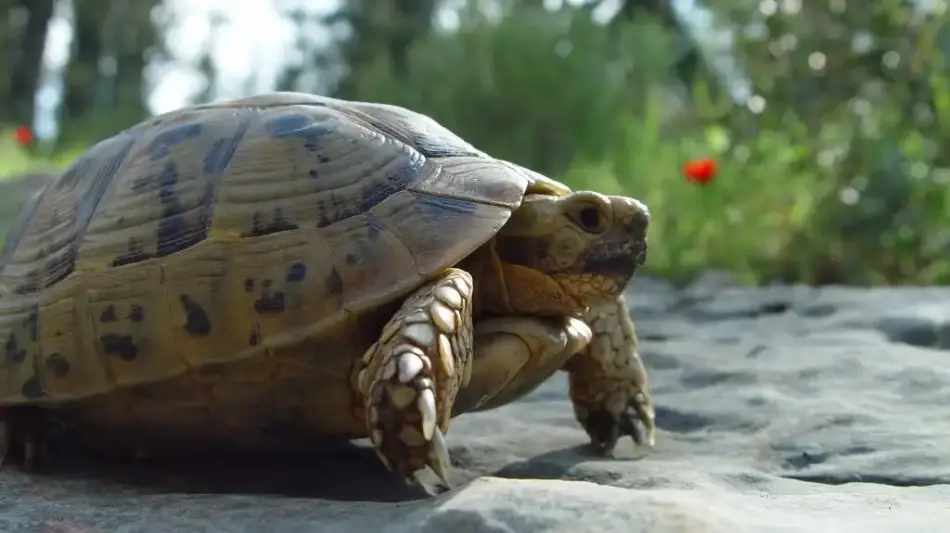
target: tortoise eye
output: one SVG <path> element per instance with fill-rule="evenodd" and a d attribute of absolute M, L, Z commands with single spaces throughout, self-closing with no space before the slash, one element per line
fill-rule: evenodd
<path fill-rule="evenodd" d="M 598 207 L 589 204 L 571 211 L 571 219 L 583 230 L 590 233 L 598 234 L 605 231 L 606 218 L 602 212 Z"/>
<path fill-rule="evenodd" d="M 582 225 L 587 229 L 592 230 L 597 229 L 600 225 L 600 213 L 596 208 L 588 207 L 581 210 L 579 214 L 579 219 Z"/>

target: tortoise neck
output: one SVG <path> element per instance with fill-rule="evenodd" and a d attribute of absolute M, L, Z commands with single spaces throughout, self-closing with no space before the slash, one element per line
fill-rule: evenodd
<path fill-rule="evenodd" d="M 495 315 L 512 315 L 515 311 L 511 303 L 504 277 L 504 268 L 494 246 L 495 239 L 491 239 L 488 243 L 480 247 L 457 266 L 469 272 L 474 280 L 473 313 L 476 318 L 484 314 Z"/>
<path fill-rule="evenodd" d="M 475 318 L 485 315 L 506 316 L 522 315 L 545 316 L 575 316 L 583 309 L 579 302 L 568 294 L 556 281 L 546 274 L 524 266 L 505 262 L 500 257 L 495 246 L 496 240 L 492 239 L 473 253 L 465 260 L 459 263 L 459 267 L 469 272 L 474 279 L 473 314 Z"/>

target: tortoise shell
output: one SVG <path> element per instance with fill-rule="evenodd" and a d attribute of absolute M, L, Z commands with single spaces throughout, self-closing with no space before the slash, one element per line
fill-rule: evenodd
<path fill-rule="evenodd" d="M 91 147 L 57 179 L 26 202 L 0 253 L 0 337 L 5 345 L 0 371 L 0 404 L 58 404 L 137 385 L 162 381 L 203 365 L 237 361 L 302 340 L 336 325 L 344 314 L 359 313 L 401 297 L 486 243 L 505 223 L 530 186 L 561 193 L 567 188 L 518 166 L 486 156 L 427 116 L 394 106 L 352 102 L 299 93 L 273 93 L 243 99 L 189 107 L 147 120 Z"/>

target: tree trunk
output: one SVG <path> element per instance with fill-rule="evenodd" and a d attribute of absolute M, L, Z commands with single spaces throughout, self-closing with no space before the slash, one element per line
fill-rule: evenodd
<path fill-rule="evenodd" d="M 14 39 L 15 44 L 10 62 L 10 84 L 4 114 L 13 123 L 33 125 L 35 97 L 41 73 L 47 32 L 53 12 L 54 0 L 18 0 L 12 9 L 22 9 L 27 17 L 25 24 Z"/>
<path fill-rule="evenodd" d="M 93 2 L 77 0 L 74 3 L 74 20 L 72 48 L 64 79 L 64 92 L 60 118 L 61 124 L 68 125 L 89 115 L 96 103 L 100 80 L 99 63 L 103 55 L 103 39 L 101 23 L 106 10 L 101 8 L 101 2 Z"/>

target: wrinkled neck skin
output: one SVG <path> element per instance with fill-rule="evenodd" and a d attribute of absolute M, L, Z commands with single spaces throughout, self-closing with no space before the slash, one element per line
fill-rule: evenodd
<path fill-rule="evenodd" d="M 476 317 L 487 316 L 581 316 L 588 308 L 567 292 L 551 277 L 541 272 L 519 265 L 504 262 L 499 258 L 495 245 L 495 239 L 494 238 L 457 265 L 467 271 L 473 276 L 475 290 L 473 310 Z"/>

